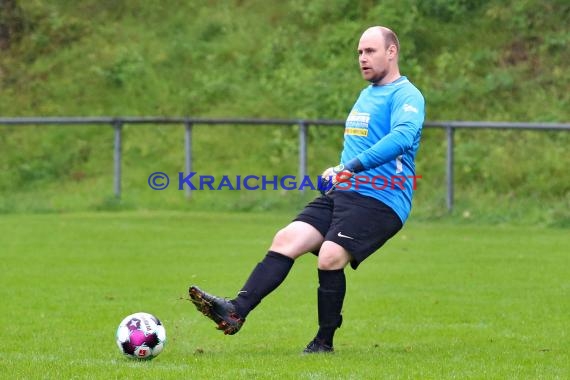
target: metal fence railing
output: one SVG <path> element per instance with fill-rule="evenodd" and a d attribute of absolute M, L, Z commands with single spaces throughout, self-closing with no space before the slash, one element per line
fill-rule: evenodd
<path fill-rule="evenodd" d="M 224 125 L 299 126 L 298 142 L 299 146 L 299 178 L 305 178 L 307 171 L 307 139 L 309 126 L 344 126 L 344 120 L 263 119 L 217 119 L 182 117 L 0 117 L 0 125 L 93 125 L 93 124 L 110 126 L 114 127 L 114 179 L 113 186 L 114 194 L 117 198 L 121 197 L 122 140 L 122 127 L 126 124 L 161 124 L 184 125 L 185 173 L 192 173 L 192 133 L 194 125 Z M 446 132 L 447 147 L 446 152 L 446 206 L 449 211 L 453 209 L 454 191 L 454 133 L 456 129 L 502 129 L 525 130 L 553 130 L 566 131 L 570 130 L 570 123 L 538 123 L 504 122 L 445 121 L 426 121 L 423 126 L 427 128 L 443 128 Z M 187 198 L 191 196 L 191 190 L 188 186 L 185 190 Z"/>

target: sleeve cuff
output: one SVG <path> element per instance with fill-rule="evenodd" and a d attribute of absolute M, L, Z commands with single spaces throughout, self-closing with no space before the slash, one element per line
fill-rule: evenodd
<path fill-rule="evenodd" d="M 344 167 L 349 170 L 355 173 L 357 173 L 365 170 L 365 169 L 361 161 L 357 158 L 354 158 L 344 164 Z"/>

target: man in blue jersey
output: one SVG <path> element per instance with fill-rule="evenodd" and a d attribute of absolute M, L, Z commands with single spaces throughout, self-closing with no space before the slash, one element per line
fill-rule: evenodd
<path fill-rule="evenodd" d="M 289 225 L 277 232 L 266 256 L 257 265 L 236 297 L 230 300 L 211 295 L 192 285 L 189 290 L 190 298 L 199 311 L 214 321 L 225 334 L 232 335 L 239 331 L 248 315 L 264 298 L 281 284 L 288 274 L 296 258 L 310 252 L 318 254 L 318 318 L 319 328 L 314 338 L 302 352 L 309 353 L 322 353 L 333 352 L 333 336 L 342 323 L 341 313 L 346 289 L 344 269 L 349 264 L 354 269 L 401 229 L 411 210 L 412 193 L 415 187 L 415 158 L 419 145 L 424 116 L 424 98 L 420 92 L 399 70 L 398 60 L 400 47 L 398 39 L 394 32 L 382 26 L 367 28 L 358 43 L 358 60 L 363 78 L 371 83 L 361 93 L 346 121 L 344 145 L 339 164 L 324 171 L 323 178 L 330 181 L 332 187 L 310 203 Z"/>

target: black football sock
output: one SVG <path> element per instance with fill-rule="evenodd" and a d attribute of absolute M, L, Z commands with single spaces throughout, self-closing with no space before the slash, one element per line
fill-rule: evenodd
<path fill-rule="evenodd" d="M 318 269 L 319 282 L 318 295 L 318 311 L 319 329 L 316 338 L 328 345 L 333 346 L 333 339 L 335 331 L 342 323 L 342 317 L 341 312 L 344 299 L 346 292 L 346 281 L 344 269 L 334 270 L 326 270 Z"/>
<path fill-rule="evenodd" d="M 256 266 L 236 298 L 231 301 L 235 306 L 238 314 L 243 318 L 260 303 L 262 299 L 274 290 L 281 284 L 288 274 L 294 262 L 292 258 L 273 251 L 268 251 L 267 255 Z"/>

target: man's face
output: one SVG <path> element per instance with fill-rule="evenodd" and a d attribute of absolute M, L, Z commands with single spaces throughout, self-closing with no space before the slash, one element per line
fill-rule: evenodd
<path fill-rule="evenodd" d="M 390 54 L 385 45 L 384 37 L 380 32 L 374 31 L 366 31 L 362 36 L 359 42 L 358 47 L 359 63 L 362 75 L 364 79 L 373 83 L 380 82 L 387 74 L 389 70 L 389 60 Z"/>

